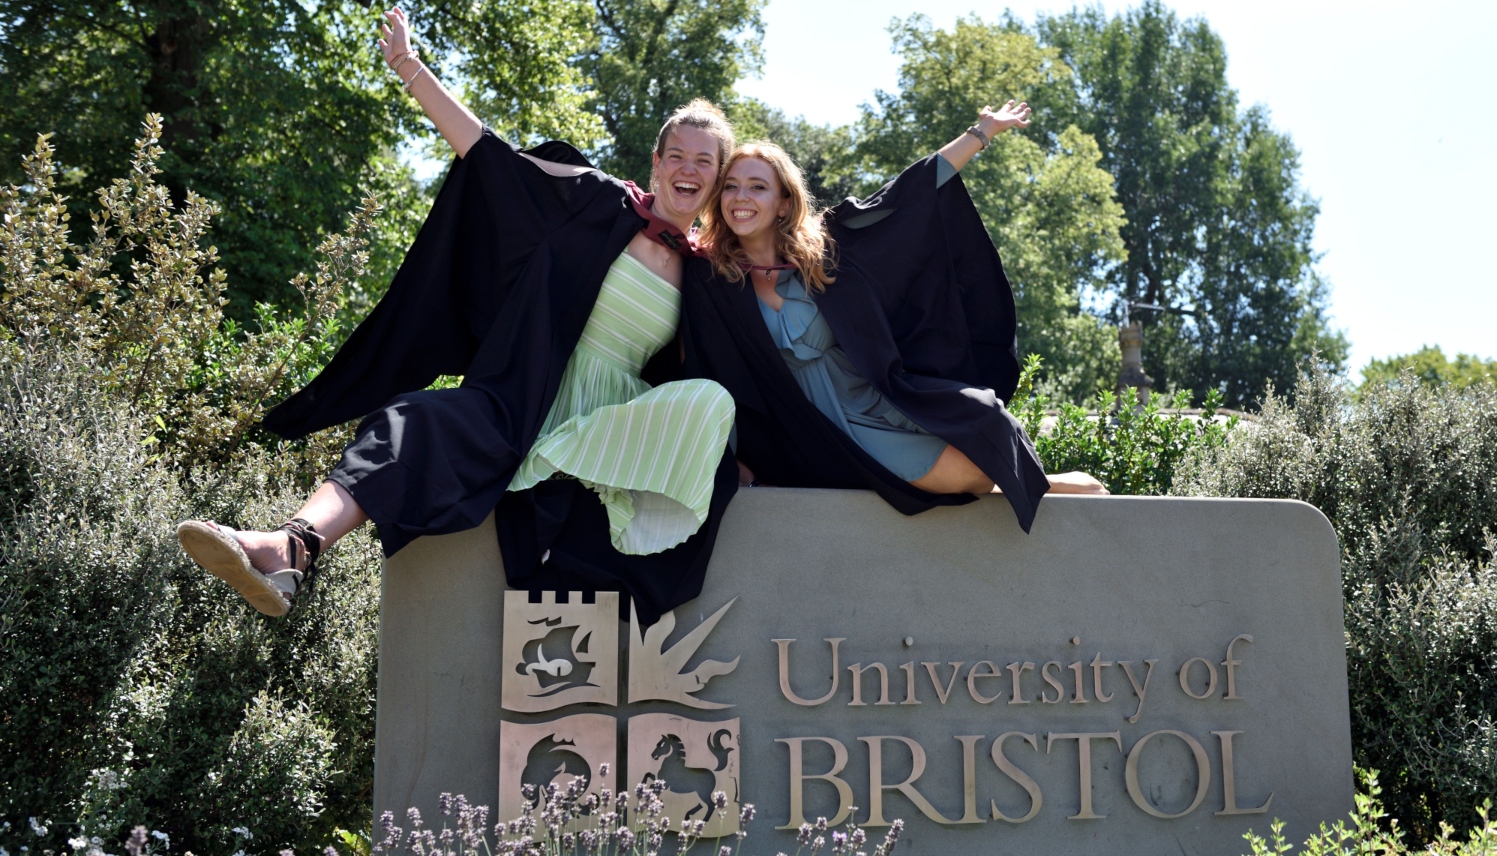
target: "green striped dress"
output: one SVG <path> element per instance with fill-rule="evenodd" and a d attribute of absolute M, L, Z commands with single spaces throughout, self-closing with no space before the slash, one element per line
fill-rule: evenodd
<path fill-rule="evenodd" d="M 680 312 L 680 291 L 625 252 L 611 266 L 581 337 L 564 371 L 560 389 L 536 441 L 508 487 L 520 491 L 559 474 L 576 477 L 599 495 L 609 515 L 611 542 L 621 553 L 645 554 L 663 551 L 684 541 L 706 521 L 716 471 L 734 421 L 734 404 L 728 392 L 714 381 L 694 379 L 650 387 L 639 375 L 648 358 L 674 339 Z"/>

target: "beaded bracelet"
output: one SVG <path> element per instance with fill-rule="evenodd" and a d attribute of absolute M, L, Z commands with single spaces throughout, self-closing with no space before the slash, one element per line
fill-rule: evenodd
<path fill-rule="evenodd" d="M 398 76 L 400 72 L 400 68 L 407 62 L 413 59 L 419 59 L 419 55 L 417 51 L 413 50 L 409 50 L 400 56 L 399 61 L 394 65 L 390 67 Z"/>

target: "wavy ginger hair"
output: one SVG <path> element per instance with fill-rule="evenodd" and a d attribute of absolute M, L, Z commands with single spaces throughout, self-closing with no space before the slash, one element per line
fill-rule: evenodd
<path fill-rule="evenodd" d="M 774 223 L 776 254 L 797 268 L 808 291 L 821 292 L 834 279 L 826 269 L 834 248 L 833 240 L 822 225 L 821 212 L 815 209 L 801 170 L 782 148 L 770 142 L 751 142 L 739 146 L 728 158 L 723 167 L 723 177 L 741 159 L 754 157 L 770 166 L 779 184 L 782 198 L 789 201 L 787 215 Z M 737 236 L 731 229 L 721 209 L 725 180 L 720 180 L 702 214 L 704 225 L 698 236 L 699 244 L 706 250 L 716 272 L 731 282 L 741 282 L 745 279 L 744 267 L 752 263 Z"/>

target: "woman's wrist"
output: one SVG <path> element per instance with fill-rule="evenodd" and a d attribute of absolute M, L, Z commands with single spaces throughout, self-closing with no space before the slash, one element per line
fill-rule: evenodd
<path fill-rule="evenodd" d="M 419 61 L 419 53 L 414 49 L 409 49 L 396 53 L 386 60 L 387 66 L 398 74 L 400 74 L 402 66 L 411 60 L 415 60 Z"/>

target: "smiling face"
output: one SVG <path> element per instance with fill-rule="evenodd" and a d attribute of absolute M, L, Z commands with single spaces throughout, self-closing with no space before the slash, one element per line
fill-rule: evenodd
<path fill-rule="evenodd" d="M 720 141 L 711 132 L 682 124 L 668 134 L 663 150 L 653 156 L 654 177 L 656 194 L 655 213 L 684 228 L 694 220 L 714 188 L 720 164 Z"/>
<path fill-rule="evenodd" d="M 767 162 L 756 157 L 738 157 L 725 176 L 720 206 L 723 219 L 728 228 L 741 239 L 758 237 L 774 229 L 776 221 L 788 214 L 789 202 L 784 196 L 781 185 L 772 166 Z"/>

